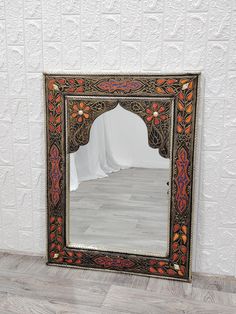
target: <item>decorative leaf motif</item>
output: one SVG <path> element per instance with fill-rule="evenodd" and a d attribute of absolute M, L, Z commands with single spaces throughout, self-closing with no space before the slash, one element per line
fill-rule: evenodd
<path fill-rule="evenodd" d="M 187 134 L 190 134 L 191 130 L 191 125 L 189 125 L 185 130 L 186 135 Z"/>
<path fill-rule="evenodd" d="M 169 85 L 172 85 L 178 81 L 175 79 L 169 79 L 165 82 Z"/>
<path fill-rule="evenodd" d="M 177 233 L 175 233 L 173 239 L 173 241 L 175 241 L 179 238 L 179 234 Z"/>
<path fill-rule="evenodd" d="M 163 268 L 159 268 L 157 269 L 158 273 L 163 274 L 165 274 L 165 272 Z"/>
<path fill-rule="evenodd" d="M 181 277 L 185 274 L 181 271 L 178 271 L 178 275 L 180 275 Z"/>
<path fill-rule="evenodd" d="M 176 232 L 179 230 L 180 230 L 180 225 L 179 224 L 175 224 L 173 228 L 173 231 Z"/>
<path fill-rule="evenodd" d="M 183 132 L 183 128 L 179 125 L 177 125 L 177 131 L 178 133 L 182 133 Z"/>
<path fill-rule="evenodd" d="M 184 111 L 184 107 L 183 102 L 182 104 L 179 100 L 178 104 L 178 108 L 180 111 Z"/>
<path fill-rule="evenodd" d="M 180 82 L 180 84 L 184 85 L 185 84 L 189 82 L 189 80 L 187 79 L 181 79 Z"/>
<path fill-rule="evenodd" d="M 192 116 L 190 114 L 185 120 L 186 123 L 190 123 L 192 118 Z"/>
<path fill-rule="evenodd" d="M 171 87 L 169 87 L 166 89 L 168 93 L 173 94 L 175 93 L 174 89 Z"/>
<path fill-rule="evenodd" d="M 191 90 L 193 89 L 193 81 L 191 81 L 188 86 L 188 89 Z"/>
<path fill-rule="evenodd" d="M 158 79 L 157 82 L 158 85 L 160 85 L 164 84 L 166 80 L 164 79 Z"/>
<path fill-rule="evenodd" d="M 186 254 L 187 253 L 187 249 L 186 246 L 182 245 L 180 248 L 183 253 Z"/>
<path fill-rule="evenodd" d="M 182 235 L 182 239 L 184 244 L 186 244 L 187 240 L 187 236 L 186 235 Z"/>
<path fill-rule="evenodd" d="M 151 273 L 156 273 L 157 271 L 154 267 L 150 267 L 149 270 Z"/>
<path fill-rule="evenodd" d="M 177 253 L 175 253 L 172 255 L 172 259 L 174 262 L 178 260 L 179 256 Z"/>
<path fill-rule="evenodd" d="M 186 111 L 189 115 L 191 113 L 193 108 L 192 104 L 188 105 L 188 107 L 186 109 Z"/>
<path fill-rule="evenodd" d="M 177 117 L 178 124 L 179 122 L 180 124 L 183 120 L 183 117 L 179 114 Z"/>
<path fill-rule="evenodd" d="M 184 95 L 181 91 L 178 95 L 179 99 L 183 101 L 184 99 Z"/>
<path fill-rule="evenodd" d="M 176 272 L 172 269 L 167 269 L 167 271 L 168 275 L 172 276 L 176 275 Z"/>
<path fill-rule="evenodd" d="M 156 90 L 158 94 L 166 94 L 165 90 L 163 88 L 159 87 L 157 87 Z"/>
<path fill-rule="evenodd" d="M 194 93 L 190 92 L 187 97 L 187 100 L 190 101 L 192 100 L 193 94 Z"/>

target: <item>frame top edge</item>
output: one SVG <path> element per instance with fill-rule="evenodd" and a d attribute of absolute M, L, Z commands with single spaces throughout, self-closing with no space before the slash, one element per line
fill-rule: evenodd
<path fill-rule="evenodd" d="M 193 77 L 202 75 L 201 74 L 201 72 L 176 72 L 178 73 L 170 72 L 164 73 L 144 72 L 101 72 L 103 73 L 95 72 L 72 72 L 69 71 L 65 72 L 43 72 L 41 73 L 45 76 L 71 76 L 82 75 L 87 77 L 88 76 L 99 76 L 103 77 L 110 76 L 138 76 L 142 77 L 147 76 L 153 77 L 156 76 L 160 77 L 169 76 L 175 76 L 182 77 L 189 76 Z"/>

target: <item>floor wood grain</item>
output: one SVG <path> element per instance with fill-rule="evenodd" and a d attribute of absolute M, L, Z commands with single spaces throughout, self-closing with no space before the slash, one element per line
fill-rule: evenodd
<path fill-rule="evenodd" d="M 0 253 L 0 314 L 73 314 L 77 313 L 82 314 L 94 313 L 99 314 L 159 314 L 177 313 L 194 314 L 236 314 L 236 278 L 230 277 L 193 274 L 193 283 L 186 283 L 111 272 L 74 269 L 46 266 L 44 257 L 33 257 L 3 253 Z"/>

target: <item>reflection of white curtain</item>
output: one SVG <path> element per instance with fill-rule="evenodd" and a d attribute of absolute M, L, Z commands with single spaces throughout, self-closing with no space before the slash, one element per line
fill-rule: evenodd
<path fill-rule="evenodd" d="M 157 168 L 169 169 L 169 160 L 160 156 L 157 149 L 152 149 L 148 144 L 147 127 L 140 117 L 122 108 L 118 105 L 116 108 L 101 115 L 93 123 L 90 134 L 90 139 L 88 144 L 80 147 L 78 151 L 70 155 L 70 190 L 77 190 L 79 182 L 104 177 L 109 173 L 117 171 L 121 169 L 132 167 Z"/>
<path fill-rule="evenodd" d="M 77 152 L 70 154 L 70 190 L 72 191 L 77 189 L 80 182 L 94 179 L 106 177 L 108 173 L 118 171 L 122 168 L 114 159 L 110 147 L 110 140 L 108 136 L 107 131 L 106 115 L 101 115 L 93 124 L 90 134 L 90 139 L 88 144 L 84 146 L 81 146 Z"/>

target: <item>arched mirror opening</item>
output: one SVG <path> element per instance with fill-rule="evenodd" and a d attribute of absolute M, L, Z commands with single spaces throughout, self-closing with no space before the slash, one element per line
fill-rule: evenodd
<path fill-rule="evenodd" d="M 162 102 L 155 100 L 114 100 L 109 102 L 103 107 L 105 101 L 94 99 L 77 99 L 68 97 L 67 106 L 67 143 L 68 151 L 67 158 L 70 171 L 68 176 L 67 237 L 67 246 L 71 247 L 154 256 L 164 256 L 168 255 L 170 203 L 170 184 L 171 166 L 168 149 L 171 145 L 172 111 L 171 102 Z M 96 113 L 102 108 L 101 116 Z M 152 135 L 157 133 L 156 138 Z M 96 116 L 93 112 L 94 107 Z"/>

